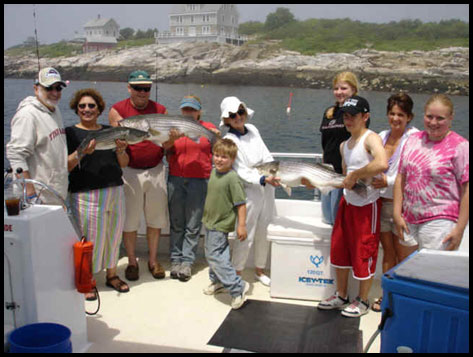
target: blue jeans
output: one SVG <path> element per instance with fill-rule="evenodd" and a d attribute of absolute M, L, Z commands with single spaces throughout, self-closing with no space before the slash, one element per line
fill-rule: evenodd
<path fill-rule="evenodd" d="M 236 274 L 236 271 L 231 262 L 230 251 L 230 247 L 228 241 L 228 233 L 212 230 L 207 230 L 205 241 L 205 256 L 209 265 L 209 277 L 212 283 L 216 283 L 221 282 L 225 289 L 227 289 L 232 297 L 236 297 L 242 294 L 244 289 L 244 282 L 239 275 Z"/>
<path fill-rule="evenodd" d="M 207 179 L 175 177 L 170 175 L 168 178 L 168 202 L 170 221 L 170 256 L 171 262 L 193 264 L 195 260 L 202 223 L 203 210 L 207 191 Z"/>
<path fill-rule="evenodd" d="M 343 194 L 343 189 L 335 189 L 326 194 L 321 194 L 322 217 L 322 221 L 333 226 L 335 221 L 340 201 Z"/>

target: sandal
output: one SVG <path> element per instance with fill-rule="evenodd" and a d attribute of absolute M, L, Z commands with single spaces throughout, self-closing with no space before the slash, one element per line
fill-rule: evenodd
<path fill-rule="evenodd" d="M 148 262 L 148 268 L 150 272 L 155 279 L 161 279 L 165 278 L 165 271 L 163 267 L 158 263 L 157 263 L 152 267 L 151 267 Z"/>
<path fill-rule="evenodd" d="M 115 276 L 108 278 L 107 276 L 106 281 L 106 286 L 110 287 L 117 291 L 121 293 L 125 293 L 129 291 L 129 289 L 128 285 L 117 276 Z M 118 281 L 118 283 L 114 284 L 111 283 L 115 281 Z"/>
<path fill-rule="evenodd" d="M 382 308 L 381 310 L 382 297 L 379 298 L 373 302 L 371 309 L 376 312 L 381 312 Z"/>
<path fill-rule="evenodd" d="M 85 300 L 88 301 L 94 301 L 98 299 L 97 294 L 98 293 L 94 290 L 84 294 L 85 296 Z M 87 296 L 87 294 L 92 294 L 89 296 Z"/>
<path fill-rule="evenodd" d="M 130 281 L 135 281 L 139 279 L 139 269 L 138 265 L 128 265 L 125 271 L 125 278 Z"/>

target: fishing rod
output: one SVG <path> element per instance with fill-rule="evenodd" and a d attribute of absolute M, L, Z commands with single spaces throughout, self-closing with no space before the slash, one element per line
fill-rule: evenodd
<path fill-rule="evenodd" d="M 39 73 L 41 69 L 40 67 L 40 63 L 39 48 L 37 32 L 36 19 L 36 7 L 34 3 L 33 5 L 33 9 L 34 25 L 35 41 L 37 58 L 38 62 L 38 73 Z"/>
<path fill-rule="evenodd" d="M 154 101 L 158 102 L 158 86 L 157 82 L 158 76 L 158 50 L 156 50 L 156 54 L 155 69 L 155 82 L 156 90 L 155 94 L 156 96 L 156 100 Z"/>

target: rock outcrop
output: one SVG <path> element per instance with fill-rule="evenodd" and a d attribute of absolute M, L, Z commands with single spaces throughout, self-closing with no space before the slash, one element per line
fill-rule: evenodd
<path fill-rule="evenodd" d="M 61 57 L 49 59 L 41 59 L 41 66 L 51 66 L 57 68 L 65 78 L 73 80 L 95 80 L 126 81 L 128 74 L 134 69 L 145 69 L 160 82 L 175 83 L 185 83 L 189 82 L 221 84 L 285 86 L 317 88 L 331 88 L 334 75 L 340 71 L 349 70 L 357 74 L 363 90 L 395 91 L 402 90 L 420 93 L 429 93 L 440 92 L 455 95 L 469 95 L 469 49 L 457 47 L 446 48 L 434 51 L 389 52 L 364 49 L 349 53 L 323 53 L 312 56 L 301 55 L 297 52 L 282 50 L 272 43 L 236 47 L 228 44 L 206 43 L 176 43 L 167 45 L 151 45 L 118 50 L 111 50 L 78 55 L 73 57 Z M 34 78 L 37 72 L 37 60 L 34 56 L 24 57 L 16 57 L 4 56 L 4 78 Z"/>

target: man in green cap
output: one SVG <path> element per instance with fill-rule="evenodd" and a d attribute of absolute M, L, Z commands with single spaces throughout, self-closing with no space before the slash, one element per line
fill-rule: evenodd
<path fill-rule="evenodd" d="M 137 236 L 143 209 L 146 220 L 149 255 L 148 268 L 154 278 L 161 279 L 165 277 L 164 269 L 157 260 L 158 245 L 161 229 L 168 225 L 169 218 L 167 200 L 167 191 L 164 166 L 162 160 L 164 153 L 162 148 L 150 141 L 146 140 L 137 144 L 129 145 L 126 150 L 130 158 L 128 167 L 123 168 L 123 174 L 126 210 L 126 215 L 123 234 L 123 239 L 129 262 L 125 272 L 125 277 L 131 281 L 139 279 L 139 268 L 135 253 Z M 118 126 L 118 121 L 122 119 L 137 115 L 152 114 L 168 114 L 167 109 L 162 105 L 149 99 L 152 85 L 152 81 L 148 73 L 142 70 L 135 70 L 128 77 L 128 89 L 130 97 L 113 105 L 109 113 L 109 121 L 112 126 Z"/>

